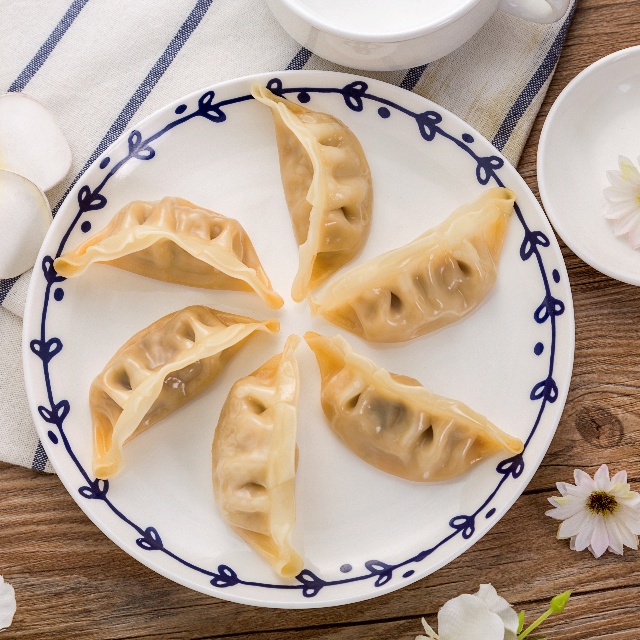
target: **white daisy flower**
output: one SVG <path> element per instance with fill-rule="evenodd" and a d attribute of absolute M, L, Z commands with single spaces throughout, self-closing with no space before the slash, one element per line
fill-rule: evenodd
<path fill-rule="evenodd" d="M 606 174 L 611 186 L 604 188 L 603 193 L 606 200 L 604 212 L 604 217 L 613 221 L 613 230 L 616 236 L 628 235 L 628 241 L 634 249 L 640 248 L 640 173 L 631 160 L 623 156 L 618 157 L 619 171 L 610 171 Z"/>
<path fill-rule="evenodd" d="M 0 631 L 4 630 L 11 625 L 17 607 L 16 606 L 15 592 L 13 587 L 9 584 L 5 583 L 3 577 L 0 575 Z"/>
<path fill-rule="evenodd" d="M 574 473 L 575 485 L 560 482 L 556 484 L 562 496 L 549 498 L 549 502 L 555 507 L 545 513 L 549 516 L 562 521 L 557 534 L 558 539 L 570 539 L 570 549 L 580 551 L 588 548 L 597 559 L 607 550 L 622 556 L 624 546 L 637 550 L 640 531 L 640 494 L 631 490 L 627 480 L 627 471 L 620 471 L 610 480 L 608 466 L 604 463 L 595 474 L 593 479 L 583 471 L 576 469 Z"/>
<path fill-rule="evenodd" d="M 505 599 L 498 595 L 493 586 L 489 584 L 483 584 L 476 595 L 463 594 L 447 602 L 440 610 L 438 614 L 438 634 L 431 628 L 423 618 L 422 623 L 427 636 L 417 636 L 416 640 L 459 640 L 463 638 L 467 640 L 516 640 L 520 622 L 518 616 Z"/>

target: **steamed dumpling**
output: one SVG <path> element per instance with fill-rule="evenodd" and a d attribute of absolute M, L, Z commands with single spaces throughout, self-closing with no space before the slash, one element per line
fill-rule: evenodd
<path fill-rule="evenodd" d="M 255 331 L 274 333 L 279 330 L 279 322 L 273 319 L 260 321 L 198 305 L 189 307 L 165 316 L 136 334 L 122 346 L 92 383 L 89 397 L 94 436 L 93 467 L 96 477 L 106 479 L 118 473 L 123 465 L 122 449 L 123 445 L 188 402 L 213 382 L 224 366 Z"/>
<path fill-rule="evenodd" d="M 182 198 L 166 197 L 156 202 L 134 201 L 121 209 L 106 227 L 73 250 L 62 255 L 54 261 L 54 268 L 59 275 L 69 278 L 81 275 L 93 263 L 104 263 L 157 280 L 196 287 L 245 291 L 255 291 L 270 307 L 280 308 L 284 300 L 273 290 L 249 237 L 238 221 L 199 207 Z"/>
<path fill-rule="evenodd" d="M 413 481 L 442 481 L 460 475 L 482 460 L 496 453 L 514 455 L 524 450 L 522 441 L 500 430 L 487 419 L 460 402 L 436 395 L 412 378 L 387 372 L 368 359 L 354 352 L 341 336 L 328 338 L 309 331 L 304 338 L 316 355 L 321 373 L 321 405 L 332 429 L 354 453 L 371 465 L 388 473 Z"/>
<path fill-rule="evenodd" d="M 494 285 L 497 276 L 498 262 L 515 199 L 513 192 L 504 188 L 495 188 L 487 191 L 474 201 L 458 209 L 444 221 L 407 245 L 387 252 L 351 269 L 332 280 L 316 297 L 310 296 L 310 304 L 314 315 L 320 315 L 333 324 L 372 342 L 402 342 L 417 337 L 461 319 L 479 305 Z"/>
<path fill-rule="evenodd" d="M 295 489 L 297 410 L 299 391 L 299 374 L 294 352 L 300 341 L 298 336 L 293 335 L 288 338 L 283 352 L 271 359 L 250 375 L 239 380 L 233 386 L 223 407 L 214 437 L 212 451 L 214 496 L 225 521 L 283 577 L 294 577 L 303 569 L 303 559 L 291 546 L 291 536 L 295 521 Z"/>
<path fill-rule="evenodd" d="M 276 95 L 264 87 L 256 85 L 252 89 L 253 97 L 271 108 L 275 126 L 280 162 L 281 177 L 299 251 L 299 268 L 293 283 L 291 295 L 298 302 L 359 253 L 368 236 L 371 222 L 373 195 L 370 169 L 362 148 L 356 136 L 339 119 L 327 114 L 313 111 Z"/>

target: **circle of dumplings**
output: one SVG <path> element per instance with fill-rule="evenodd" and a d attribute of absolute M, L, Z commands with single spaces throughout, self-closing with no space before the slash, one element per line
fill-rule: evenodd
<path fill-rule="evenodd" d="M 357 571 L 348 563 L 336 568 L 344 576 L 334 579 L 325 578 L 305 568 L 295 579 L 297 584 L 256 582 L 236 572 L 232 567 L 222 564 L 215 568 L 201 567 L 179 556 L 164 545 L 160 532 L 152 526 L 136 523 L 114 505 L 109 496 L 109 481 L 92 477 L 78 460 L 65 433 L 64 423 L 71 407 L 67 400 L 54 398 L 49 371 L 49 363 L 63 348 L 62 340 L 47 333 L 47 310 L 52 298 L 59 303 L 64 297 L 63 277 L 56 275 L 52 260 L 62 254 L 69 235 L 81 220 L 81 230 L 86 233 L 92 224 L 84 218 L 89 212 L 105 208 L 107 200 L 102 191 L 111 178 L 126 164 L 133 161 L 151 161 L 155 155 L 153 142 L 178 126 L 194 118 L 205 118 L 214 123 L 224 123 L 232 106 L 254 98 L 250 94 L 215 102 L 215 91 L 209 90 L 202 94 L 195 105 L 180 104 L 175 110 L 176 118 L 145 139 L 136 129 L 129 132 L 127 154 L 119 159 L 104 156 L 98 165 L 105 173 L 98 185 L 93 189 L 86 183 L 77 192 L 77 212 L 66 230 L 54 256 L 45 256 L 41 263 L 41 272 L 33 275 L 46 279 L 39 338 L 30 340 L 30 350 L 40 359 L 47 392 L 47 401 L 36 408 L 49 427 L 47 434 L 52 445 L 63 447 L 85 482 L 77 490 L 86 500 L 99 500 L 130 527 L 138 547 L 151 553 L 164 553 L 202 577 L 215 587 L 225 589 L 246 585 L 266 589 L 284 589 L 298 592 L 302 598 L 314 598 L 321 590 L 352 582 L 371 580 L 376 588 L 393 580 L 402 581 L 414 575 L 416 565 L 458 536 L 468 540 L 475 534 L 477 517 L 492 518 L 497 510 L 490 504 L 507 481 L 521 476 L 524 470 L 526 450 L 537 429 L 546 407 L 558 399 L 558 388 L 553 376 L 556 347 L 556 318 L 564 312 L 565 304 L 553 295 L 541 251 L 550 246 L 550 240 L 543 232 L 529 228 L 516 202 L 515 213 L 524 233 L 519 252 L 521 261 L 533 260 L 537 264 L 544 288 L 544 297 L 533 313 L 535 323 L 548 325 L 550 333 L 549 345 L 537 342 L 533 351 L 540 358 L 544 352 L 549 362 L 547 376 L 532 388 L 529 400 L 540 403 L 537 415 L 525 441 L 523 452 L 499 463 L 496 468 L 497 481 L 493 490 L 472 513 L 457 515 L 449 520 L 449 535 L 401 562 L 388 563 L 378 559 L 367 560 Z M 419 134 L 427 143 L 439 136 L 448 140 L 475 160 L 475 177 L 480 185 L 494 184 L 503 187 L 499 172 L 505 163 L 500 156 L 479 156 L 472 147 L 474 137 L 464 132 L 459 138 L 442 129 L 443 116 L 434 109 L 416 113 L 390 100 L 373 94 L 364 80 L 358 80 L 341 87 L 285 87 L 281 79 L 276 77 L 267 82 L 267 88 L 278 96 L 292 96 L 302 103 L 310 102 L 314 93 L 331 93 L 340 95 L 350 110 L 361 113 L 370 104 L 381 119 L 387 120 L 396 114 L 414 120 Z M 554 283 L 561 281 L 559 273 L 555 268 L 552 273 Z"/>

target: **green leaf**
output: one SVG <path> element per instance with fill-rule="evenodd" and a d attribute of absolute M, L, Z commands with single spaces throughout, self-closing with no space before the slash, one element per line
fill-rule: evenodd
<path fill-rule="evenodd" d="M 562 612 L 570 598 L 571 594 L 571 589 L 558 595 L 552 599 L 550 605 L 550 609 L 553 614 L 557 614 Z"/>
<path fill-rule="evenodd" d="M 519 611 L 518 617 L 519 623 L 518 625 L 517 634 L 521 633 L 524 627 L 525 619 L 525 612 L 524 610 L 520 612 Z"/>

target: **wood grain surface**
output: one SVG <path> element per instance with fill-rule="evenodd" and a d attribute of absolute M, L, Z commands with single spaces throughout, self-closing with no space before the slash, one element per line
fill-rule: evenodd
<path fill-rule="evenodd" d="M 570 481 L 575 466 L 593 473 L 601 463 L 608 463 L 613 472 L 626 467 L 634 488 L 640 489 L 640 300 L 640 288 L 617 282 L 593 270 L 562 245 L 574 296 L 576 329 L 576 344 L 574 374 L 566 408 L 552 446 L 526 492 L 491 532 L 455 561 L 434 574 L 399 591 L 363 603 L 320 610 L 269 610 L 234 604 L 195 593 L 154 573 L 117 548 L 87 519 L 56 478 L 0 463 L 0 569 L 16 589 L 18 608 L 13 625 L 2 637 L 28 639 L 189 639 L 220 638 L 278 640 L 326 640 L 411 639 L 421 632 L 420 617 L 424 615 L 433 624 L 438 610 L 446 600 L 465 592 L 475 592 L 481 582 L 491 582 L 517 609 L 524 608 L 534 617 L 544 610 L 550 597 L 570 587 L 574 593 L 563 615 L 550 618 L 540 630 L 551 640 L 640 640 L 640 552 L 629 551 L 622 557 L 607 554 L 597 561 L 588 552 L 571 552 L 566 542 L 555 541 L 556 523 L 544 515 L 557 480 Z M 590 63 L 621 48 L 640 44 L 640 2 L 636 0 L 580 0 L 556 73 L 518 168 L 537 196 L 536 153 L 540 130 L 551 105 L 565 85 Z"/>

